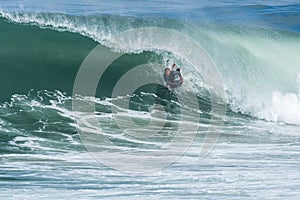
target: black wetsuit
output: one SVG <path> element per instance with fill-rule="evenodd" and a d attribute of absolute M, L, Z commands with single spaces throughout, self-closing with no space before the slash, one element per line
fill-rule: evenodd
<path fill-rule="evenodd" d="M 180 72 L 181 71 L 171 71 L 169 75 L 164 74 L 164 79 L 167 85 L 169 85 L 170 88 L 177 88 L 177 87 L 182 85 L 182 80 L 181 82 L 182 76 Z"/>

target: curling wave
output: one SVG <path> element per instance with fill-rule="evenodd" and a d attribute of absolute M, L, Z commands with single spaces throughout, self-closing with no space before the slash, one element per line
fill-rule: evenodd
<path fill-rule="evenodd" d="M 70 94 L 76 73 L 81 63 L 86 56 L 98 43 L 114 50 L 122 51 L 128 53 L 115 63 L 118 70 L 109 72 L 111 77 L 119 78 L 122 70 L 127 70 L 136 65 L 151 61 L 163 63 L 167 66 L 167 60 L 172 60 L 182 66 L 185 78 L 191 86 L 201 89 L 207 87 L 199 74 L 195 76 L 193 67 L 183 60 L 166 52 L 157 51 L 149 52 L 134 52 L 135 44 L 116 43 L 110 37 L 123 31 L 135 28 L 154 26 L 173 29 L 188 35 L 197 41 L 208 51 L 221 73 L 227 94 L 227 102 L 231 110 L 269 121 L 279 121 L 294 124 L 300 124 L 299 93 L 299 83 L 300 59 L 297 54 L 300 50 L 300 33 L 280 30 L 252 28 L 241 26 L 210 24 L 191 24 L 183 21 L 171 19 L 141 19 L 133 17 L 123 17 L 108 15 L 80 16 L 52 13 L 40 13 L 0 12 L 1 46 L 0 59 L 1 71 L 2 90 L 1 100 L 8 100 L 13 94 L 26 93 L 31 89 L 40 90 L 44 89 L 53 90 L 58 89 Z M 98 96 L 108 96 L 112 86 L 110 80 L 103 80 L 106 84 L 106 90 L 99 91 Z M 180 46 L 180 41 L 174 41 L 173 46 Z M 164 38 L 150 38 L 149 43 L 153 39 L 159 40 Z M 135 41 L 139 43 L 139 37 Z"/>

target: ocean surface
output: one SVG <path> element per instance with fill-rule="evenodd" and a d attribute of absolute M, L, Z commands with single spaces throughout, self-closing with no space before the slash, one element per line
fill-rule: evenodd
<path fill-rule="evenodd" d="M 139 0 L 88 1 L 0 0 L 0 199 L 299 199 L 300 193 L 300 3 L 294 0 L 268 1 L 256 0 L 252 1 L 228 0 L 143 1 Z M 93 96 L 75 93 L 80 70 L 89 60 L 91 53 L 96 47 L 103 52 L 95 57 L 99 71 L 86 77 L 84 84 L 98 78 Z M 176 90 L 167 90 L 161 80 L 164 69 L 175 62 L 182 70 L 184 84 Z M 203 52 L 204 64 L 200 66 L 173 52 L 187 52 L 187 56 L 199 51 Z M 155 80 L 159 82 L 139 85 L 130 93 L 126 92 L 127 86 L 136 84 L 138 80 Z M 105 62 L 116 54 L 121 55 L 108 64 L 101 77 L 96 77 L 105 66 Z M 216 69 L 207 76 L 201 69 L 207 67 L 209 62 Z M 210 79 L 223 88 L 224 96 L 217 92 Z M 199 44 L 200 50 L 187 45 L 187 40 Z M 134 73 L 127 84 L 122 84 L 129 72 Z M 146 70 L 138 71 L 139 66 L 147 66 Z M 143 30 L 142 34 L 130 34 L 138 30 Z M 168 35 L 157 34 L 164 29 Z M 183 41 L 173 35 L 179 34 Z M 154 43 L 162 48 L 153 48 Z M 217 113 L 223 109 L 227 113 Z M 143 36 L 149 30 L 153 32 Z"/>

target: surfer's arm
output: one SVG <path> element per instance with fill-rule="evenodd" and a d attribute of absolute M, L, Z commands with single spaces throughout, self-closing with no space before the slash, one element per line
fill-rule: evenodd
<path fill-rule="evenodd" d="M 180 81 L 181 82 L 183 82 L 183 78 L 181 74 L 182 73 L 179 73 Z"/>
<path fill-rule="evenodd" d="M 177 64 L 173 64 L 171 68 L 172 72 L 173 71 L 176 65 Z"/>
<path fill-rule="evenodd" d="M 169 88 L 170 87 L 169 84 L 169 79 L 167 75 L 165 73 L 164 76 L 163 76 L 166 87 Z"/>
<path fill-rule="evenodd" d="M 167 83 L 168 79 L 166 75 L 164 73 L 163 79 L 164 77 L 164 82 Z"/>

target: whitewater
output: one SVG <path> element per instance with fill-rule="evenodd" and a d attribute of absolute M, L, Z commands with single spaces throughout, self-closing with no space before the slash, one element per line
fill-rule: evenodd
<path fill-rule="evenodd" d="M 237 1 L 217 1 L 212 4 L 208 1 L 136 1 L 129 0 L 109 2 L 101 1 L 67 1 L 63 3 L 56 1 L 46 3 L 31 1 L 0 1 L 0 97 L 0 198 L 7 199 L 100 199 L 283 199 L 297 199 L 300 195 L 299 171 L 300 167 L 300 47 L 299 22 L 300 5 L 294 1 L 276 1 L 267 3 L 262 1 L 243 2 Z M 221 108 L 219 102 L 215 104 L 213 98 L 222 98 L 214 93 L 214 88 L 195 65 L 182 57 L 164 49 L 147 48 L 157 41 L 162 45 L 166 39 L 160 34 L 149 34 L 146 39 L 140 35 L 126 39 L 123 32 L 135 30 L 145 30 L 149 27 L 180 34 L 198 44 L 216 69 L 213 75 L 218 76 L 224 90 L 223 107 L 227 113 L 222 116 L 213 111 Z M 76 77 L 94 49 L 99 47 L 105 58 L 112 57 L 118 52 L 121 56 L 111 63 L 100 79 L 94 96 L 74 96 Z M 170 91 L 163 87 L 162 74 L 165 67 L 169 67 L 172 62 L 181 67 L 185 82 L 178 91 Z M 115 90 L 121 83 L 128 72 L 134 72 L 132 80 L 157 80 L 162 85 L 148 84 L 140 87 L 132 94 L 114 95 Z M 170 46 L 180 49 L 184 47 L 182 41 L 170 38 Z M 216 138 L 208 138 L 210 130 L 219 130 Z M 136 66 L 148 66 L 142 71 L 147 77 L 141 76 Z M 77 100 L 83 103 L 83 110 L 74 109 Z M 209 153 L 202 157 L 201 151 L 208 145 Z M 87 112 L 85 106 L 94 105 L 94 112 Z M 135 155 L 142 156 L 137 161 Z M 168 147 L 174 143 L 174 149 Z M 130 156 L 122 157 L 127 152 Z M 165 44 L 165 49 L 171 48 Z"/>

